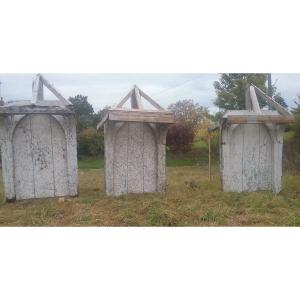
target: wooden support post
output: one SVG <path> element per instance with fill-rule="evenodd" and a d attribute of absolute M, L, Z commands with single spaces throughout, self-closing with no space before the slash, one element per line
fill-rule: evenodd
<path fill-rule="evenodd" d="M 251 104 L 250 93 L 250 87 L 249 83 L 246 84 L 245 93 L 245 106 L 246 110 L 251 110 L 252 106 Z"/>
<path fill-rule="evenodd" d="M 134 91 L 136 103 L 138 109 L 143 109 L 142 101 L 141 100 L 141 96 L 139 90 L 137 86 L 135 86 Z"/>
<path fill-rule="evenodd" d="M 38 74 L 32 84 L 32 99 L 33 103 L 38 103 L 36 102 L 44 101 L 43 84 L 40 74 L 39 76 Z"/>
<path fill-rule="evenodd" d="M 208 135 L 208 156 L 209 172 L 209 181 L 211 181 L 211 133 L 209 130 Z"/>
<path fill-rule="evenodd" d="M 261 110 L 258 102 L 255 90 L 256 89 L 252 86 L 250 86 L 250 95 L 253 111 L 258 114 L 261 114 Z"/>

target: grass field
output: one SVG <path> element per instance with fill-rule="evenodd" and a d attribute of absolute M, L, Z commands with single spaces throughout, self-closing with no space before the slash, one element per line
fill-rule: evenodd
<path fill-rule="evenodd" d="M 103 170 L 97 169 L 86 169 L 90 162 L 80 163 L 83 168 L 79 171 L 80 179 L 80 197 L 60 202 L 56 199 L 22 201 L 17 203 L 5 203 L 1 198 L 0 211 L 0 226 L 7 226 L 220 226 L 300 226 L 300 175 L 292 174 L 283 176 L 283 189 L 280 194 L 274 195 L 270 192 L 240 193 L 222 193 L 221 188 L 219 174 L 217 166 L 213 167 L 213 180 L 209 182 L 207 176 L 207 166 L 191 166 L 167 167 L 167 179 L 168 183 L 166 193 L 160 194 L 129 195 L 116 198 L 112 198 L 105 196 L 103 188 Z"/>
<path fill-rule="evenodd" d="M 207 144 L 203 141 L 196 141 L 193 145 L 192 150 L 186 153 L 177 153 L 175 154 L 171 152 L 167 152 L 166 159 L 166 163 L 167 167 L 191 166 L 203 166 L 207 165 L 208 161 L 208 148 Z M 78 161 L 79 168 L 84 170 L 97 169 L 101 169 L 104 167 L 104 163 L 103 158 L 97 157 L 95 158 L 89 158 L 83 159 Z M 213 160 L 216 165 L 218 158 L 217 153 L 213 153 Z"/>

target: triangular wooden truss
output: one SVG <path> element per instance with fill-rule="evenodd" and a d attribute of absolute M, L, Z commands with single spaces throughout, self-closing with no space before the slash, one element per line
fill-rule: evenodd
<path fill-rule="evenodd" d="M 125 103 L 130 99 L 131 103 L 131 108 L 134 109 L 138 109 L 143 110 L 143 106 L 142 99 L 143 98 L 146 100 L 153 106 L 157 109 L 161 111 L 165 110 L 155 101 L 149 96 L 145 93 L 136 85 L 133 86 L 133 87 L 127 95 L 117 104 L 115 108 L 118 109 L 118 108 L 122 108 Z"/>
<path fill-rule="evenodd" d="M 246 86 L 245 97 L 245 104 L 246 108 L 250 113 L 245 112 L 236 115 L 232 114 L 227 114 L 226 119 L 228 124 L 256 123 L 266 123 L 285 124 L 294 122 L 294 117 L 282 106 L 260 89 L 251 83 Z M 265 112 L 267 111 L 262 111 L 259 105 L 258 99 L 257 98 L 257 94 L 264 98 L 267 102 L 269 106 L 276 110 L 278 114 L 271 114 Z"/>
<path fill-rule="evenodd" d="M 68 106 L 73 104 L 70 101 L 66 99 L 40 74 L 37 74 L 36 77 L 33 82 L 32 87 L 32 102 L 36 104 L 37 104 L 44 101 L 44 86 L 46 86 L 56 97 L 59 101 L 62 106 Z"/>

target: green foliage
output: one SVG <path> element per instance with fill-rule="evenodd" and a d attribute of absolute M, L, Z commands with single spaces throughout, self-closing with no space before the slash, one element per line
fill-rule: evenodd
<path fill-rule="evenodd" d="M 76 116 L 77 124 L 77 131 L 80 132 L 84 129 L 90 127 L 94 125 L 94 110 L 92 106 L 88 101 L 88 97 L 86 96 L 81 95 L 77 95 L 74 97 L 70 97 L 69 100 L 73 105 L 74 111 Z"/>
<path fill-rule="evenodd" d="M 88 156 L 94 156 L 103 153 L 104 149 L 104 141 L 103 130 L 97 131 L 96 128 L 97 125 L 100 121 L 105 113 L 107 108 L 105 108 L 96 113 L 94 111 L 93 107 L 88 101 L 88 97 L 81 95 L 77 95 L 74 97 L 70 97 L 69 99 L 72 103 L 76 117 L 77 125 L 77 143 L 78 155 L 79 157 Z"/>
<path fill-rule="evenodd" d="M 245 89 L 247 84 L 253 84 L 265 92 L 266 92 L 266 88 L 267 74 L 255 73 L 248 74 L 246 73 L 222 73 L 219 80 L 214 82 L 214 86 L 217 96 L 216 101 L 215 99 L 214 104 L 223 110 L 238 110 L 245 109 Z M 279 93 L 276 93 L 276 87 L 274 84 L 272 87 L 272 94 L 275 100 L 283 106 L 287 107 L 286 103 Z M 262 108 L 267 105 L 266 101 L 262 98 L 258 96 L 258 100 Z"/>
<path fill-rule="evenodd" d="M 98 131 L 94 128 L 92 127 L 88 127 L 90 128 L 84 129 L 79 133 L 78 138 L 78 155 L 81 156 L 95 156 L 99 154 L 104 152 L 104 138 L 103 131 Z"/>
<path fill-rule="evenodd" d="M 209 114 L 208 113 L 208 109 L 200 105 L 192 100 L 182 100 L 168 106 L 170 107 L 167 108 L 173 112 L 174 112 L 175 117 L 175 121 L 178 123 L 184 124 L 191 128 L 195 132 L 207 118 Z"/>
<path fill-rule="evenodd" d="M 295 136 L 300 137 L 300 95 L 298 95 L 298 99 L 299 100 L 295 101 L 296 107 L 292 109 L 292 113 L 293 113 L 295 118 L 295 122 L 292 126 L 292 130 L 294 131 L 295 135 Z"/>
<path fill-rule="evenodd" d="M 78 116 L 85 115 L 92 115 L 94 112 L 94 110 L 92 106 L 88 101 L 88 97 L 86 96 L 81 95 L 77 95 L 74 97 L 70 97 L 69 100 L 73 105 L 74 110 L 76 115 Z"/>

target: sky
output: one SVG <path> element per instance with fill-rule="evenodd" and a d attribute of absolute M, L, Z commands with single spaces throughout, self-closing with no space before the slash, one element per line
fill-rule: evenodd
<path fill-rule="evenodd" d="M 112 106 L 121 100 L 128 92 L 134 84 L 138 85 L 143 91 L 159 103 L 165 108 L 169 105 L 179 100 L 187 99 L 191 99 L 203 106 L 209 108 L 211 113 L 219 111 L 212 103 L 216 97 L 213 82 L 219 79 L 220 74 L 162 74 L 61 74 L 51 74 L 43 73 L 44 77 L 66 98 L 80 94 L 88 96 L 88 101 L 93 105 L 95 112 L 107 106 Z M 1 90 L 1 95 L 5 101 L 10 100 L 31 100 L 31 85 L 35 74 L 0 74 Z M 298 92 L 300 95 L 300 74 L 272 74 L 272 81 L 275 82 L 278 90 L 285 99 L 289 106 L 294 106 L 294 101 Z M 56 98 L 44 87 L 45 99 L 51 100 Z"/>

